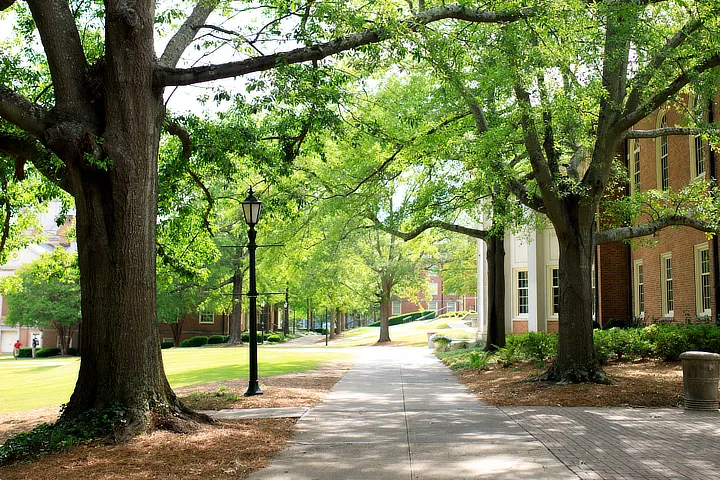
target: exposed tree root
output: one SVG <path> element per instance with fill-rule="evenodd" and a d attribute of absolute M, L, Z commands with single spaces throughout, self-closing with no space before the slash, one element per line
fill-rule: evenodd
<path fill-rule="evenodd" d="M 583 383 L 612 384 L 612 379 L 598 366 L 576 366 L 572 368 L 565 368 L 561 369 L 554 363 L 546 372 L 532 379 L 534 381 L 545 381 L 554 382 L 560 385 Z"/>

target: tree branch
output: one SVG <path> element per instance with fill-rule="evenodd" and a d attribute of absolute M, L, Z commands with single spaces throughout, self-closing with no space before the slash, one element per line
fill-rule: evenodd
<path fill-rule="evenodd" d="M 633 88 L 628 97 L 625 110 L 627 112 L 631 112 L 637 109 L 639 101 L 651 78 L 667 59 L 672 52 L 685 42 L 689 35 L 699 29 L 703 24 L 700 19 L 694 19 L 687 24 L 671 38 L 666 43 L 643 70 L 636 75 L 633 80 Z"/>
<path fill-rule="evenodd" d="M 637 123 L 643 118 L 648 115 L 661 106 L 673 95 L 677 93 L 695 77 L 701 73 L 716 67 L 720 66 L 720 54 L 715 54 L 692 68 L 684 71 L 679 75 L 669 84 L 654 95 L 643 104 L 633 111 L 627 113 L 620 119 L 616 123 L 614 127 L 616 131 L 621 132 L 628 129 Z"/>
<path fill-rule="evenodd" d="M 669 226 L 687 226 L 708 233 L 716 233 L 714 229 L 705 222 L 689 217 L 681 215 L 669 215 L 657 219 L 647 224 L 636 226 L 617 228 L 596 233 L 594 238 L 597 245 L 604 244 L 650 235 L 660 230 Z"/>
<path fill-rule="evenodd" d="M 211 236 L 213 235 L 212 228 L 209 219 L 214 204 L 214 200 L 209 190 L 204 184 L 202 180 L 188 165 L 187 168 L 189 174 L 193 180 L 203 192 L 208 204 L 203 216 L 203 223 L 206 230 Z M 170 134 L 178 137 L 182 143 L 183 149 L 183 155 L 186 160 L 190 160 L 192 150 L 190 136 L 186 130 L 176 123 L 166 120 L 164 123 L 166 129 Z"/>
<path fill-rule="evenodd" d="M 189 16 L 168 43 L 163 53 L 158 61 L 158 66 L 171 68 L 176 66 L 184 52 L 194 39 L 199 29 L 206 21 L 209 16 L 219 3 L 219 0 L 199 0 Z"/>
<path fill-rule="evenodd" d="M 279 64 L 293 64 L 314 60 L 318 61 L 332 55 L 359 47 L 383 41 L 391 35 L 391 29 L 384 27 L 378 27 L 351 34 L 323 43 L 270 55 L 256 57 L 237 62 L 181 69 L 172 68 L 166 65 L 159 65 L 155 73 L 155 87 L 162 87 L 176 85 L 188 85 L 264 71 L 274 68 Z M 506 23 L 525 18 L 532 13 L 532 9 L 524 8 L 514 11 L 501 11 L 497 12 L 471 9 L 457 4 L 433 8 L 419 13 L 412 18 L 404 22 L 406 27 L 415 32 L 424 25 L 446 19 L 454 19 L 477 23 Z"/>
<path fill-rule="evenodd" d="M 0 84 L 0 117 L 34 136 L 39 139 L 43 139 L 46 126 L 46 119 L 48 115 L 48 111 L 18 94 L 4 85 Z"/>
<path fill-rule="evenodd" d="M 54 161 L 51 153 L 40 145 L 38 141 L 32 138 L 0 131 L 0 154 L 8 156 L 16 160 L 16 177 L 21 180 L 22 170 L 26 162 L 30 161 L 39 172 L 43 174 L 46 178 L 68 193 L 73 194 L 71 183 L 66 178 L 66 167 L 58 165 L 58 163 Z"/>
<path fill-rule="evenodd" d="M 417 237 L 425 231 L 431 228 L 440 228 L 449 231 L 466 235 L 475 238 L 484 239 L 488 236 L 488 231 L 458 225 L 447 222 L 436 220 L 429 221 L 409 232 L 403 232 L 385 225 L 375 216 L 373 215 L 369 218 L 374 222 L 375 226 L 381 230 L 405 241 L 409 241 Z"/>
<path fill-rule="evenodd" d="M 674 136 L 697 135 L 703 134 L 707 130 L 697 128 L 668 127 L 650 130 L 627 130 L 621 137 L 621 139 L 655 138 L 663 136 Z"/>
<path fill-rule="evenodd" d="M 40 34 L 53 82 L 57 107 L 62 111 L 67 111 L 80 109 L 89 110 L 90 106 L 83 94 L 84 90 L 83 85 L 88 65 L 73 15 L 67 0 L 27 0 L 34 20 Z"/>

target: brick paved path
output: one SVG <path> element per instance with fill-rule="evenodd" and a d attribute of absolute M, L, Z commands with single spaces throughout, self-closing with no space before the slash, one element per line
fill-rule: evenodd
<path fill-rule="evenodd" d="M 582 480 L 602 479 L 606 480 L 625 479 L 641 480 L 664 479 L 720 480 L 720 415 L 716 412 L 686 412 L 680 409 L 654 409 L 559 407 L 502 407 L 501 409 L 547 447 Z"/>

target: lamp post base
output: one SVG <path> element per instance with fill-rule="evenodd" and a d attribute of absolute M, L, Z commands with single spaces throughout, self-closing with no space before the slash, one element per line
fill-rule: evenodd
<path fill-rule="evenodd" d="M 251 382 L 248 387 L 248 388 L 244 394 L 244 396 L 248 396 L 261 395 L 263 394 L 262 390 L 261 390 L 257 381 L 253 382 Z"/>

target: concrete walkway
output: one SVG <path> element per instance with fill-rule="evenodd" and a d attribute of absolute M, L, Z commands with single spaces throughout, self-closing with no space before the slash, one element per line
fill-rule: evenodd
<path fill-rule="evenodd" d="M 578 479 L 576 475 L 562 463 L 541 443 L 498 408 L 482 406 L 427 349 L 403 347 L 372 347 L 363 350 L 355 366 L 335 387 L 325 402 L 312 409 L 298 421 L 297 430 L 291 442 L 272 461 L 270 466 L 253 474 L 250 479 L 334 480 L 499 479 Z"/>

